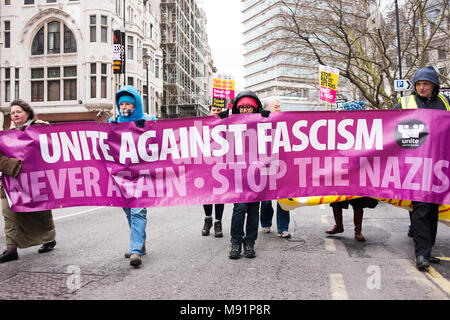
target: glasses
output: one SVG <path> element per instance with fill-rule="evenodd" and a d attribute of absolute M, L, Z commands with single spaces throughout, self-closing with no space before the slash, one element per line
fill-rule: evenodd
<path fill-rule="evenodd" d="M 254 107 L 252 106 L 240 106 L 239 109 L 242 110 L 250 111 L 254 110 Z"/>

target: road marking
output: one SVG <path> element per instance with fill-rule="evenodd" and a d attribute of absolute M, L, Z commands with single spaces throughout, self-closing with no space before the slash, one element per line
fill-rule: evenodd
<path fill-rule="evenodd" d="M 332 252 L 336 252 L 336 248 L 335 241 L 332 239 L 326 238 L 324 239 L 325 241 L 325 247 L 326 251 Z"/>
<path fill-rule="evenodd" d="M 349 299 L 342 274 L 331 274 L 329 275 L 330 285 L 331 295 L 333 300 L 347 300 Z"/>
<path fill-rule="evenodd" d="M 439 258 L 441 260 L 446 261 L 450 261 L 450 257 L 436 257 Z"/>
<path fill-rule="evenodd" d="M 427 276 L 437 285 L 445 292 L 450 296 L 450 282 L 446 279 L 438 272 L 431 266 L 426 270 L 426 272 Z"/>
<path fill-rule="evenodd" d="M 94 208 L 93 208 L 81 211 L 75 213 L 62 216 L 56 217 L 53 218 L 54 221 L 59 220 L 61 220 L 67 218 L 84 214 L 95 211 L 96 210 L 103 208 L 106 208 L 104 207 L 96 207 Z"/>
<path fill-rule="evenodd" d="M 419 285 L 427 291 L 427 293 L 431 295 L 433 299 L 444 300 L 449 300 L 448 295 L 445 295 L 436 285 L 433 281 L 431 281 L 429 277 L 425 275 L 427 272 L 422 272 L 418 270 L 412 260 L 406 259 L 397 259 L 397 263 L 411 276 L 412 280 L 416 281 Z"/>

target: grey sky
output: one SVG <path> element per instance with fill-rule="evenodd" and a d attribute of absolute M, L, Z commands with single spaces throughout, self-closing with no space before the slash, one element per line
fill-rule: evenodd
<path fill-rule="evenodd" d="M 243 53 L 243 46 L 241 8 L 241 0 L 203 0 L 203 7 L 207 17 L 207 25 L 208 39 L 211 50 L 214 63 L 219 73 L 228 74 L 234 76 L 236 91 L 242 90 L 244 85 L 243 74 L 243 66 L 244 62 Z"/>

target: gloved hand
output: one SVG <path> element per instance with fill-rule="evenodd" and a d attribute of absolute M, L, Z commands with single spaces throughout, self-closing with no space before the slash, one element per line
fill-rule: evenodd
<path fill-rule="evenodd" d="M 135 120 L 134 122 L 136 126 L 140 128 L 144 128 L 145 124 L 145 119 L 137 119 L 139 120 Z"/>
<path fill-rule="evenodd" d="M 6 157 L 6 156 L 0 153 L 0 167 L 4 169 L 2 169 L 3 174 L 5 174 L 9 176 L 15 177 L 20 173 L 22 166 L 22 161 L 19 159 Z"/>
<path fill-rule="evenodd" d="M 269 117 L 270 113 L 270 111 L 266 110 L 262 110 L 261 113 L 262 116 L 265 117 Z"/>
<path fill-rule="evenodd" d="M 221 112 L 218 114 L 221 119 L 227 118 L 229 114 L 229 109 L 225 110 Z"/>

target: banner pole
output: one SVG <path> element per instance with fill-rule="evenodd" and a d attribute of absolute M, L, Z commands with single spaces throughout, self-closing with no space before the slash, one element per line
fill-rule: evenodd
<path fill-rule="evenodd" d="M 116 121 L 116 114 L 115 97 L 115 92 L 118 90 L 116 89 L 117 83 L 117 73 L 115 73 L 113 79 L 113 93 L 112 97 L 113 105 L 113 120 Z"/>

